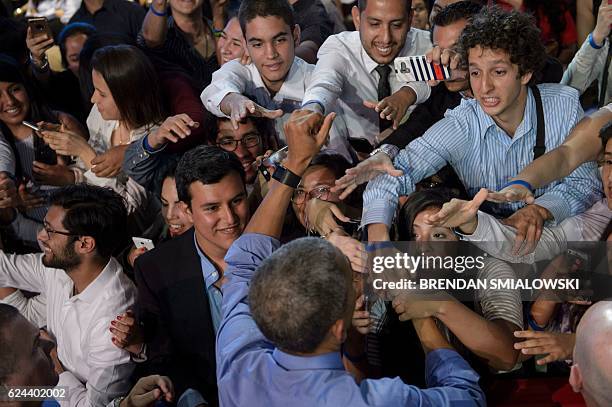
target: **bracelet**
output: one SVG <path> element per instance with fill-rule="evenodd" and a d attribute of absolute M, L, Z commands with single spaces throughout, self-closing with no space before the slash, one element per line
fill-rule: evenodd
<path fill-rule="evenodd" d="M 593 37 L 593 33 L 591 32 L 588 37 L 588 40 L 591 47 L 595 49 L 601 49 L 605 44 L 605 38 L 604 40 L 604 44 L 600 45 L 598 45 L 595 41 Z"/>
<path fill-rule="evenodd" d="M 163 13 L 162 11 L 161 13 L 154 9 L 153 4 L 151 4 L 149 8 L 150 11 L 155 15 L 159 17 L 166 17 L 168 16 L 168 12 L 166 9 Z"/>
<path fill-rule="evenodd" d="M 281 165 L 277 167 L 272 176 L 273 179 L 277 181 L 294 189 L 298 187 L 298 186 L 301 181 L 301 177 L 297 175 L 290 170 L 286 168 Z"/>
<path fill-rule="evenodd" d="M 528 324 L 531 329 L 535 331 L 540 332 L 545 330 L 545 328 L 538 325 L 533 319 L 530 313 L 528 316 Z"/>
<path fill-rule="evenodd" d="M 530 190 L 528 191 L 533 191 L 533 188 L 531 184 L 526 181 L 522 180 L 514 180 L 509 182 L 501 189 L 503 189 L 513 185 L 520 185 L 528 189 Z"/>

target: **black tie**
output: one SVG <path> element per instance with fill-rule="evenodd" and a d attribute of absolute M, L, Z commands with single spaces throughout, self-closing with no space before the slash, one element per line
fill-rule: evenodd
<path fill-rule="evenodd" d="M 378 96 L 378 101 L 380 101 L 387 97 L 391 95 L 391 89 L 389 81 L 389 76 L 391 72 L 391 68 L 387 65 L 378 65 L 375 69 L 378 73 L 380 77 L 377 90 Z M 392 122 L 388 120 L 379 118 L 379 130 L 381 133 L 385 130 L 391 126 Z"/>

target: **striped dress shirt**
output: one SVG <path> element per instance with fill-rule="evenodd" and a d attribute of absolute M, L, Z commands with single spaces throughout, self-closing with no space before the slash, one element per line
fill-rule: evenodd
<path fill-rule="evenodd" d="M 415 191 L 415 183 L 435 173 L 448 163 L 452 166 L 464 185 L 469 196 L 473 197 L 482 187 L 494 190 L 499 190 L 533 160 L 533 150 L 536 141 L 537 119 L 534 96 L 529 89 L 524 117 L 513 137 L 509 137 L 482 109 L 476 100 L 463 100 L 457 108 L 447 111 L 444 118 L 431 127 L 424 135 L 410 143 L 394 160 L 395 167 L 403 171 L 404 175 L 399 177 L 381 175 L 369 183 L 364 194 L 363 225 L 383 223 L 389 226 L 393 220 L 399 196 L 407 195 Z M 555 223 L 583 212 L 601 198 L 601 183 L 595 162 L 588 162 L 579 167 L 567 177 L 556 181 L 535 191 L 535 203 L 549 210 L 553 216 Z M 561 144 L 584 114 L 579 102 L 579 94 L 575 89 L 557 84 L 538 85 L 542 98 L 545 121 L 546 151 L 550 151 Z M 507 216 L 521 207 L 522 203 L 492 205 L 491 212 L 497 216 Z"/>

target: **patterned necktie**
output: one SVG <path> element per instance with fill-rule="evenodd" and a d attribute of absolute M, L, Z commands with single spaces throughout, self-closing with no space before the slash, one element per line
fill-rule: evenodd
<path fill-rule="evenodd" d="M 375 69 L 378 73 L 380 77 L 377 90 L 378 96 L 378 101 L 380 101 L 387 97 L 391 95 L 391 89 L 389 81 L 389 77 L 391 72 L 391 68 L 387 65 L 378 65 Z M 379 130 L 381 133 L 392 125 L 392 122 L 388 120 L 379 118 Z"/>

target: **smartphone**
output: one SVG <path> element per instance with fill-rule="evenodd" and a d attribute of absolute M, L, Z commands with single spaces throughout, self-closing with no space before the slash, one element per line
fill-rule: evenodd
<path fill-rule="evenodd" d="M 444 81 L 451 78 L 451 72 L 448 66 L 446 66 L 434 63 L 428 63 L 425 55 L 419 56 L 398 57 L 394 61 L 394 66 L 396 74 L 399 80 L 405 82 L 425 81 L 434 80 Z"/>
<path fill-rule="evenodd" d="M 33 142 L 34 148 L 35 161 L 49 165 L 57 165 L 57 155 L 54 150 L 49 147 L 42 138 L 38 136 L 34 136 Z"/>
<path fill-rule="evenodd" d="M 267 167 L 275 167 L 279 165 L 287 156 L 288 151 L 288 147 L 285 146 L 269 156 L 263 160 L 262 159 L 262 164 L 258 167 L 259 172 L 263 175 L 267 182 L 271 180 L 271 174 Z"/>
<path fill-rule="evenodd" d="M 369 154 L 370 153 L 374 150 L 374 146 L 372 146 L 368 140 L 363 138 L 356 138 L 350 137 L 349 136 L 348 141 L 353 150 L 359 153 Z"/>
<path fill-rule="evenodd" d="M 29 122 L 24 120 L 23 122 L 22 120 L 22 124 L 31 129 L 37 132 L 40 132 L 41 130 L 41 128 Z"/>
<path fill-rule="evenodd" d="M 28 28 L 30 28 L 33 37 L 35 37 L 46 34 L 49 38 L 53 38 L 52 32 L 49 25 L 46 17 L 31 17 L 27 19 Z"/>
<path fill-rule="evenodd" d="M 150 239 L 138 237 L 132 237 L 132 240 L 134 244 L 137 249 L 145 248 L 148 250 L 153 250 L 154 248 L 154 244 L 152 240 Z"/>

